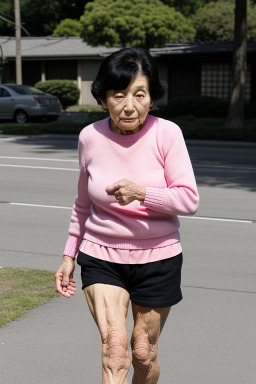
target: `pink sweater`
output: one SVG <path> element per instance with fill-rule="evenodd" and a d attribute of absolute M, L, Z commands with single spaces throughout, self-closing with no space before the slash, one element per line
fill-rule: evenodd
<path fill-rule="evenodd" d="M 179 242 L 179 221 L 177 215 L 193 215 L 198 207 L 199 198 L 193 171 L 181 130 L 177 125 L 169 121 L 148 115 L 147 119 L 142 129 L 137 133 L 130 135 L 119 135 L 111 131 L 109 127 L 109 118 L 102 120 L 83 129 L 80 134 L 79 139 L 80 174 L 78 184 L 78 192 L 72 212 L 68 240 L 63 254 L 75 257 L 83 239 L 103 246 L 129 250 L 160 248 Z M 105 187 L 123 178 L 126 178 L 138 184 L 146 186 L 146 197 L 143 203 L 136 200 L 125 206 L 120 206 L 113 196 L 108 195 L 105 191 Z"/>

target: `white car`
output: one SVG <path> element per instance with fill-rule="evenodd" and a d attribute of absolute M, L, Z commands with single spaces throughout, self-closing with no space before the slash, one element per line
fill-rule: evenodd
<path fill-rule="evenodd" d="M 18 123 L 22 124 L 33 118 L 52 120 L 57 120 L 61 112 L 61 103 L 57 97 L 43 92 L 31 86 L 10 84 L 0 84 L 0 119 L 5 120 L 13 120 Z"/>

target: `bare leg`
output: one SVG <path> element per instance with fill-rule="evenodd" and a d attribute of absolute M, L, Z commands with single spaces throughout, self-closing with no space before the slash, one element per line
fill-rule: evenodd
<path fill-rule="evenodd" d="M 158 357 L 158 345 L 159 337 L 169 313 L 171 307 L 161 308 L 147 308 L 132 304 L 134 323 L 134 327 L 131 340 L 132 352 L 132 362 L 134 369 L 134 374 L 132 384 L 157 384 L 160 374 L 160 367 Z"/>
<path fill-rule="evenodd" d="M 84 292 L 91 312 L 100 332 L 102 341 L 102 363 L 103 367 L 102 376 L 102 384 L 127 384 L 126 377 L 131 365 L 131 357 L 128 349 L 128 345 L 126 325 L 126 319 L 130 297 L 129 293 L 125 289 L 113 285 L 101 284 L 94 284 L 85 288 Z"/>

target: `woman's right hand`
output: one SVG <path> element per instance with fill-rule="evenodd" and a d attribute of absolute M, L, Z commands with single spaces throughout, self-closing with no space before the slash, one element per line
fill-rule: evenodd
<path fill-rule="evenodd" d="M 69 256 L 64 255 L 63 258 L 62 262 L 58 270 L 55 275 L 56 285 L 56 291 L 60 293 L 62 295 L 66 297 L 69 297 L 75 294 L 76 288 L 76 283 L 73 277 L 73 275 L 75 267 L 75 259 Z"/>

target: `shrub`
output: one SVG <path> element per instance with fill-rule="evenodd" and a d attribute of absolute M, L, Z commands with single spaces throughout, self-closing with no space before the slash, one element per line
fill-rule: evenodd
<path fill-rule="evenodd" d="M 246 103 L 245 106 L 245 118 L 247 119 L 256 118 L 256 103 L 254 102 L 250 102 L 252 103 Z"/>
<path fill-rule="evenodd" d="M 159 106 L 159 111 L 155 112 L 158 116 L 167 117 L 174 117 L 188 115 L 192 115 L 199 118 L 204 117 L 227 117 L 228 113 L 229 105 L 229 101 L 225 101 L 217 98 L 204 96 L 179 96 L 171 99 L 166 106 Z M 245 118 L 252 118 L 256 117 L 256 111 L 255 104 L 247 103 L 245 106 Z"/>
<path fill-rule="evenodd" d="M 40 90 L 47 93 L 54 95 L 58 97 L 64 109 L 67 107 L 78 103 L 80 92 L 77 86 L 73 81 L 69 80 L 48 80 L 44 82 L 41 81 L 35 84 L 35 87 Z"/>

